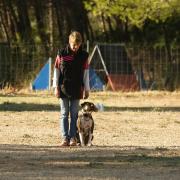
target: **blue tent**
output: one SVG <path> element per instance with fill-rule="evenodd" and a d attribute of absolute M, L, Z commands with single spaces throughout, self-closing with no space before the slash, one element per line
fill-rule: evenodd
<path fill-rule="evenodd" d="M 51 69 L 51 60 L 49 60 L 44 66 L 39 73 L 36 78 L 33 82 L 32 87 L 33 90 L 48 90 L 50 87 L 50 77 L 51 71 L 50 73 Z"/>
<path fill-rule="evenodd" d="M 89 68 L 89 75 L 90 89 L 93 90 L 103 90 L 103 87 L 104 85 L 99 77 L 94 70 L 95 69 Z"/>

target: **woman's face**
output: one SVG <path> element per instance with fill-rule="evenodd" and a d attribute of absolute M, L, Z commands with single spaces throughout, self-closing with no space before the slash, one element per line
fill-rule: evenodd
<path fill-rule="evenodd" d="M 74 52 L 77 52 L 81 44 L 79 44 L 75 42 L 70 40 L 69 42 L 71 50 Z"/>

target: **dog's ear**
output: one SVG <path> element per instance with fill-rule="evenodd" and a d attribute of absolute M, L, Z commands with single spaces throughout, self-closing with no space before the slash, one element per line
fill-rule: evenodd
<path fill-rule="evenodd" d="M 82 107 L 91 103 L 86 101 L 82 103 L 81 106 Z"/>
<path fill-rule="evenodd" d="M 90 108 L 91 106 L 91 111 L 97 112 L 98 110 L 98 109 L 95 104 L 91 102 L 90 104 L 89 102 Z"/>
<path fill-rule="evenodd" d="M 85 102 L 83 103 L 81 103 L 81 107 L 85 107 L 83 106 L 87 103 Z"/>

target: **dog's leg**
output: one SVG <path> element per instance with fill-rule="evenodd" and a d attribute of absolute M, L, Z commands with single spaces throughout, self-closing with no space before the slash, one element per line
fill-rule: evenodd
<path fill-rule="evenodd" d="M 86 145 L 91 146 L 92 144 L 93 134 L 94 126 L 94 122 L 92 118 L 92 126 L 90 130 L 89 131 L 89 135 L 88 144 Z"/>
<path fill-rule="evenodd" d="M 89 136 L 88 142 L 87 146 L 92 146 L 92 140 L 93 134 L 90 133 Z"/>
<path fill-rule="evenodd" d="M 79 136 L 81 144 L 81 146 L 85 146 L 83 135 L 83 133 L 79 132 Z"/>

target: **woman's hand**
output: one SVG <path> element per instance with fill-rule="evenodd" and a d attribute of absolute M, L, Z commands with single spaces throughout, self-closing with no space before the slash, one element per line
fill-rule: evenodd
<path fill-rule="evenodd" d="M 60 94 L 59 87 L 56 87 L 54 91 L 55 96 L 58 98 L 60 97 Z"/>
<path fill-rule="evenodd" d="M 84 93 L 84 97 L 82 98 L 87 99 L 89 96 L 89 91 L 85 91 Z"/>

